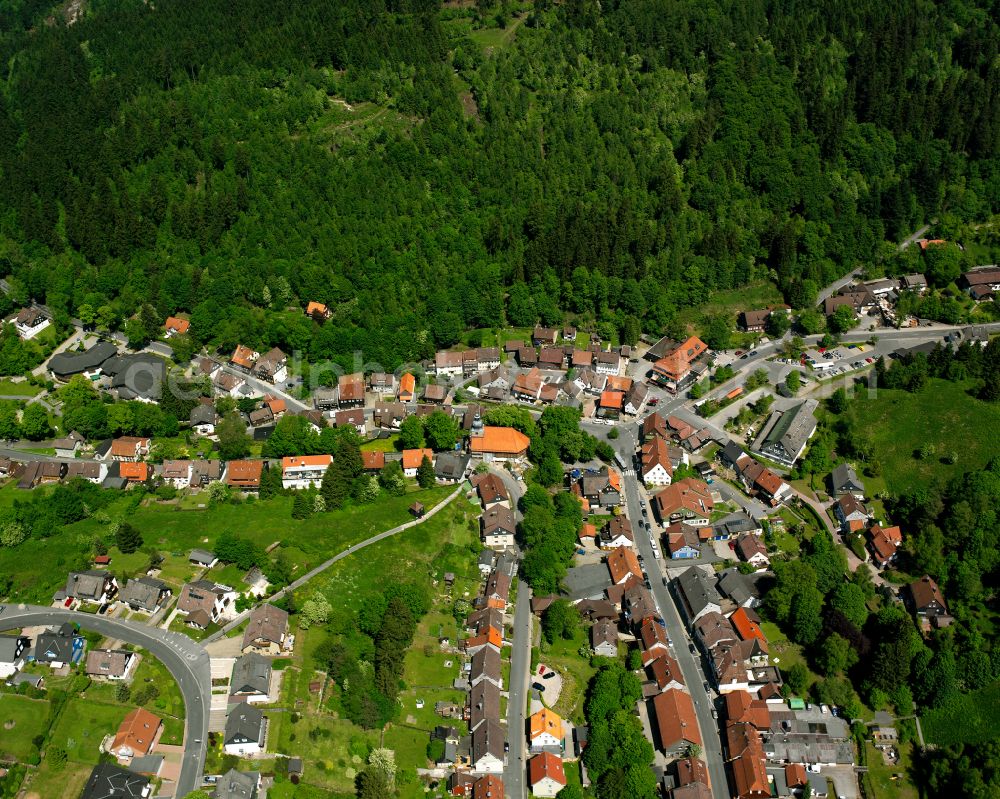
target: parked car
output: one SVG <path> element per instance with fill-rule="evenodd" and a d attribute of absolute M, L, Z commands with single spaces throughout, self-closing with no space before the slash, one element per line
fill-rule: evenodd
<path fill-rule="evenodd" d="M 549 679 L 553 678 L 556 674 L 556 672 L 554 671 L 548 671 L 543 675 L 543 679 Z"/>
<path fill-rule="evenodd" d="M 709 684 L 707 681 L 703 682 L 703 689 L 704 689 L 706 693 L 710 692 L 710 688 Z"/>
<path fill-rule="evenodd" d="M 544 684 L 537 682 L 533 682 L 532 687 L 533 689 L 540 692 L 544 692 L 545 688 Z"/>

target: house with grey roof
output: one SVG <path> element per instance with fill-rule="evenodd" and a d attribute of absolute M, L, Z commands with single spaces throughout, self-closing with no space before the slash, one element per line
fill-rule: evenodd
<path fill-rule="evenodd" d="M 215 799 L 256 799 L 261 786 L 261 776 L 259 772 L 243 772 L 231 769 L 219 778 L 211 795 Z"/>
<path fill-rule="evenodd" d="M 785 410 L 773 412 L 754 443 L 752 449 L 761 455 L 790 468 L 801 457 L 809 440 L 817 428 L 817 421 L 814 414 L 818 404 L 816 400 L 805 400 Z"/>
<path fill-rule="evenodd" d="M 140 658 L 135 652 L 118 649 L 104 649 L 102 650 L 92 650 L 88 653 L 86 663 L 86 672 L 89 676 L 106 679 L 112 681 L 122 681 L 131 677 Z"/>
<path fill-rule="evenodd" d="M 77 633 L 72 624 L 64 623 L 60 627 L 44 631 L 37 636 L 32 654 L 35 661 L 49 665 L 53 668 L 60 668 L 64 665 L 72 662 L 82 655 L 85 645 L 85 639 Z"/>
<path fill-rule="evenodd" d="M 266 723 L 265 718 L 261 710 L 243 701 L 230 712 L 226 722 L 223 741 L 225 753 L 243 756 L 257 754 L 263 751 L 266 731 Z"/>
<path fill-rule="evenodd" d="M 0 679 L 7 679 L 20 670 L 26 661 L 30 646 L 30 639 L 22 635 L 0 635 Z"/>
<path fill-rule="evenodd" d="M 155 613 L 172 594 L 171 590 L 167 584 L 161 580 L 147 576 L 129 579 L 119 597 L 133 610 L 149 613 Z"/>
<path fill-rule="evenodd" d="M 497 774 L 502 773 L 504 766 L 504 751 L 505 737 L 504 728 L 495 720 L 488 720 L 476 728 L 472 735 L 472 749 L 471 764 L 475 772 L 481 774 Z"/>
<path fill-rule="evenodd" d="M 150 782 L 148 778 L 134 772 L 110 763 L 100 763 L 95 766 L 80 795 L 80 799 L 146 799 L 150 794 Z"/>
<path fill-rule="evenodd" d="M 714 578 L 709 576 L 708 571 L 696 566 L 692 566 L 686 570 L 674 580 L 674 587 L 688 624 L 692 625 L 705 614 L 713 611 L 717 613 L 721 611 L 719 603 L 720 597 L 715 587 Z"/>
<path fill-rule="evenodd" d="M 865 489 L 863 481 L 857 475 L 853 467 L 847 463 L 841 463 L 832 470 L 831 479 L 832 496 L 838 498 L 846 494 L 852 494 L 859 500 L 863 500 L 865 495 Z"/>
<path fill-rule="evenodd" d="M 254 652 L 272 655 L 279 655 L 286 643 L 289 613 L 270 604 L 264 604 L 257 607 L 252 611 L 243 637 L 242 648 L 243 653 Z"/>
<path fill-rule="evenodd" d="M 271 662 L 268 658 L 256 653 L 252 652 L 242 655 L 235 659 L 230 682 L 230 695 L 249 703 L 267 702 L 272 671 Z"/>
<path fill-rule="evenodd" d="M 109 571 L 93 570 L 81 572 L 71 572 L 68 577 L 64 593 L 66 597 L 97 604 L 104 604 L 116 595 L 118 588 L 117 581 Z"/>
<path fill-rule="evenodd" d="M 189 562 L 193 564 L 207 568 L 214 566 L 219 561 L 215 553 L 203 549 L 195 548 L 189 554 Z"/>
<path fill-rule="evenodd" d="M 434 469 L 436 480 L 440 483 L 451 484 L 464 479 L 472 456 L 466 452 L 445 452 L 436 456 L 434 463 Z"/>
<path fill-rule="evenodd" d="M 742 574 L 735 567 L 723 571 L 720 575 L 718 581 L 718 591 L 724 596 L 740 607 L 752 608 L 757 607 L 760 603 L 759 593 L 753 583 L 747 576 Z"/>

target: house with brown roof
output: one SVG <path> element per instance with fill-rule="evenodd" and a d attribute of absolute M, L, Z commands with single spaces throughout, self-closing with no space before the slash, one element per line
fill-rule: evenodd
<path fill-rule="evenodd" d="M 641 466 L 640 470 L 644 486 L 667 486 L 672 482 L 673 468 L 668 445 L 665 439 L 657 436 L 651 436 L 642 446 L 640 453 Z"/>
<path fill-rule="evenodd" d="M 625 583 L 630 576 L 635 577 L 641 582 L 643 578 L 642 571 L 635 553 L 630 547 L 620 546 L 608 555 L 606 560 L 613 584 L 619 585 Z"/>
<path fill-rule="evenodd" d="M 690 559 L 700 557 L 701 552 L 700 548 L 701 544 L 697 530 L 693 527 L 678 521 L 666 527 L 663 533 L 667 543 L 666 548 L 670 555 L 671 559 Z"/>
<path fill-rule="evenodd" d="M 677 779 L 676 785 L 670 794 L 671 799 L 712 799 L 712 792 L 709 786 L 710 781 L 706 765 L 700 758 L 690 757 L 676 761 Z"/>
<path fill-rule="evenodd" d="M 423 398 L 425 402 L 437 404 L 443 404 L 448 396 L 448 389 L 445 385 L 431 384 L 425 385 Z"/>
<path fill-rule="evenodd" d="M 139 655 L 134 652 L 126 650 L 99 649 L 88 651 L 85 669 L 87 674 L 92 677 L 114 681 L 121 681 L 131 678 L 139 659 Z"/>
<path fill-rule="evenodd" d="M 654 697 L 653 703 L 659 748 L 669 757 L 683 754 L 691 745 L 702 746 L 702 739 L 690 694 L 678 689 L 669 689 Z"/>
<path fill-rule="evenodd" d="M 770 563 L 765 546 L 761 537 L 751 534 L 744 534 L 737 539 L 735 550 L 740 559 L 752 565 L 758 570 L 767 568 Z"/>
<path fill-rule="evenodd" d="M 640 579 L 631 573 L 624 583 L 611 586 L 606 590 L 610 601 L 613 589 L 623 589 L 620 601 L 623 615 L 626 621 L 635 629 L 648 619 L 659 618 L 659 611 L 651 593 L 645 586 Z"/>
<path fill-rule="evenodd" d="M 770 785 L 765 767 L 766 759 L 763 745 L 760 735 L 752 724 L 743 722 L 729 724 L 726 729 L 726 750 L 732 778 L 731 785 L 733 799 L 768 799 L 771 795 Z"/>
<path fill-rule="evenodd" d="M 288 636 L 288 612 L 269 604 L 258 605 L 251 613 L 247 627 L 244 632 L 241 649 L 243 653 L 255 652 L 259 654 L 275 656 L 281 653 L 285 649 Z"/>
<path fill-rule="evenodd" d="M 372 391 L 379 394 L 393 394 L 395 390 L 395 376 L 390 372 L 372 372 L 369 377 L 369 386 Z"/>
<path fill-rule="evenodd" d="M 257 359 L 253 367 L 253 374 L 260 379 L 273 383 L 282 383 L 288 378 L 287 365 L 287 357 L 280 348 L 275 347 Z"/>
<path fill-rule="evenodd" d="M 644 660 L 650 660 L 654 657 L 669 653 L 669 640 L 664 625 L 659 618 L 646 618 L 640 624 L 638 637 L 642 646 Z"/>
<path fill-rule="evenodd" d="M 481 502 L 484 508 L 488 508 L 494 505 L 500 504 L 510 508 L 510 495 L 502 479 L 494 473 L 473 476 L 473 484 L 476 488 Z"/>
<path fill-rule="evenodd" d="M 346 408 L 363 407 L 365 400 L 365 387 L 363 375 L 360 373 L 343 375 L 338 378 L 338 384 L 337 403 L 338 407 L 342 409 Z"/>
<path fill-rule="evenodd" d="M 690 526 L 699 527 L 707 526 L 714 506 L 714 501 L 708 486 L 704 481 L 689 477 L 672 483 L 654 496 L 652 504 L 661 522 L 666 523 L 681 521 Z"/>
<path fill-rule="evenodd" d="M 40 309 L 33 307 L 28 307 L 21 310 L 14 319 L 14 324 L 19 336 L 23 340 L 28 340 L 32 338 L 50 325 L 51 321 Z"/>
<path fill-rule="evenodd" d="M 759 333 L 763 333 L 767 322 L 771 313 L 771 308 L 759 310 L 751 310 L 740 312 L 738 319 L 738 325 L 744 332 Z"/>
<path fill-rule="evenodd" d="M 373 425 L 377 428 L 381 429 L 398 430 L 401 426 L 408 414 L 407 410 L 404 404 L 400 402 L 392 402 L 394 403 L 376 404 L 373 413 Z"/>
<path fill-rule="evenodd" d="M 490 574 L 485 585 L 484 594 L 488 607 L 493 607 L 505 611 L 508 603 L 511 584 L 511 576 L 507 571 L 501 568 L 496 568 Z"/>
<path fill-rule="evenodd" d="M 761 732 L 769 731 L 771 724 L 771 716 L 769 706 L 765 700 L 755 697 L 746 691 L 732 691 L 724 694 L 727 723 L 732 724 L 748 723 Z"/>
<path fill-rule="evenodd" d="M 531 402 L 535 401 L 539 399 L 543 383 L 543 377 L 538 368 L 533 368 L 527 372 L 523 372 L 517 375 L 512 386 L 511 391 L 515 399 Z"/>
<path fill-rule="evenodd" d="M 678 662 L 668 652 L 652 652 L 653 657 L 648 658 L 644 657 L 644 666 L 659 692 L 671 689 L 683 689 L 685 685 L 684 679 Z"/>
<path fill-rule="evenodd" d="M 541 797 L 555 797 L 567 784 L 562 760 L 555 754 L 548 752 L 543 752 L 532 757 L 528 763 L 528 781 L 533 795 Z"/>
<path fill-rule="evenodd" d="M 672 393 L 676 393 L 691 383 L 694 378 L 692 367 L 697 360 L 705 355 L 708 351 L 707 345 L 697 337 L 690 337 L 662 358 L 655 362 L 649 378 Z"/>
<path fill-rule="evenodd" d="M 123 436 L 113 440 L 109 452 L 111 460 L 123 462 L 135 462 L 148 455 L 150 450 L 150 439 L 145 437 Z"/>
<path fill-rule="evenodd" d="M 600 619 L 594 623 L 590 630 L 590 643 L 595 655 L 607 657 L 617 657 L 619 636 L 617 626 L 613 619 Z"/>
<path fill-rule="evenodd" d="M 237 592 L 231 587 L 217 584 L 208 580 L 199 580 L 184 584 L 178 598 L 177 611 L 185 616 L 200 612 L 206 615 L 211 622 L 217 622 L 236 600 Z"/>
<path fill-rule="evenodd" d="M 533 331 L 532 336 L 532 343 L 534 346 L 553 345 L 557 342 L 559 334 L 558 330 L 551 328 L 536 326 Z"/>
<path fill-rule="evenodd" d="M 922 626 L 932 626 L 936 628 L 948 627 L 953 620 L 949 613 L 942 593 L 936 582 L 929 575 L 924 575 L 921 579 L 909 584 L 909 591 L 916 615 Z"/>
<path fill-rule="evenodd" d="M 858 522 L 865 526 L 872 517 L 866 506 L 852 494 L 845 494 L 838 499 L 834 506 L 834 512 L 837 518 L 840 522 L 845 532 L 850 530 L 851 522 Z"/>
<path fill-rule="evenodd" d="M 550 346 L 540 348 L 537 360 L 538 368 L 552 370 L 560 370 L 565 367 L 566 359 L 566 353 L 562 347 Z"/>
<path fill-rule="evenodd" d="M 226 485 L 246 492 L 254 492 L 259 490 L 261 478 L 265 462 L 257 459 L 253 460 L 236 460 L 228 462 L 226 472 Z"/>
<path fill-rule="evenodd" d="M 606 550 L 614 550 L 620 547 L 634 547 L 635 540 L 631 524 L 626 516 L 618 515 L 610 518 L 601 529 L 597 541 L 599 548 Z"/>
<path fill-rule="evenodd" d="M 472 799 L 505 799 L 504 785 L 502 779 L 492 774 L 488 774 L 474 781 L 472 788 Z"/>
<path fill-rule="evenodd" d="M 110 752 L 122 760 L 128 760 L 134 757 L 141 757 L 149 754 L 159 739 L 163 727 L 161 719 L 143 708 L 137 708 L 125 716 L 109 748 Z"/>
<path fill-rule="evenodd" d="M 484 680 L 491 682 L 499 689 L 503 689 L 501 658 L 500 653 L 491 647 L 484 647 L 472 656 L 469 680 L 470 686 L 475 686 Z"/>
<path fill-rule="evenodd" d="M 709 611 L 699 618 L 693 625 L 693 637 L 698 643 L 703 651 L 708 654 L 720 644 L 737 641 L 738 637 L 729 620 L 718 611 Z"/>

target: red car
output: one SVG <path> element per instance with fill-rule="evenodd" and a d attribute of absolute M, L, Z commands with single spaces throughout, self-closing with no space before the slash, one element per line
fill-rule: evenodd
<path fill-rule="evenodd" d="M 655 406 L 658 404 L 659 400 L 658 398 L 653 398 L 649 400 L 648 405 L 651 406 Z"/>
<path fill-rule="evenodd" d="M 739 356 L 743 354 L 743 351 L 741 350 L 736 350 L 734 354 L 736 355 L 734 356 Z"/>

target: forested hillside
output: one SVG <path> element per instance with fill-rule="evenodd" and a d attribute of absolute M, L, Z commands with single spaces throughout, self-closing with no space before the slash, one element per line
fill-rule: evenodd
<path fill-rule="evenodd" d="M 935 214 L 976 221 L 997 212 L 1000 201 L 1000 70 L 997 2 L 734 0 L 593 0 L 442 8 L 432 0 L 241 0 L 89 0 L 82 19 L 67 27 L 45 2 L 22 0 L 0 9 L 0 173 L 0 270 L 9 277 L 17 301 L 35 297 L 62 314 L 114 328 L 150 301 L 159 314 L 189 312 L 196 341 L 229 348 L 237 341 L 307 351 L 312 359 L 344 357 L 356 349 L 389 367 L 453 343 L 465 329 L 560 321 L 567 312 L 633 339 L 640 329 L 669 330 L 679 309 L 701 302 L 711 291 L 773 278 L 794 306 L 808 305 L 822 283 L 885 255 L 891 242 Z M 287 308 L 312 299 L 332 305 L 335 319 L 321 328 Z M 481 27 L 518 26 L 485 47 Z"/>

